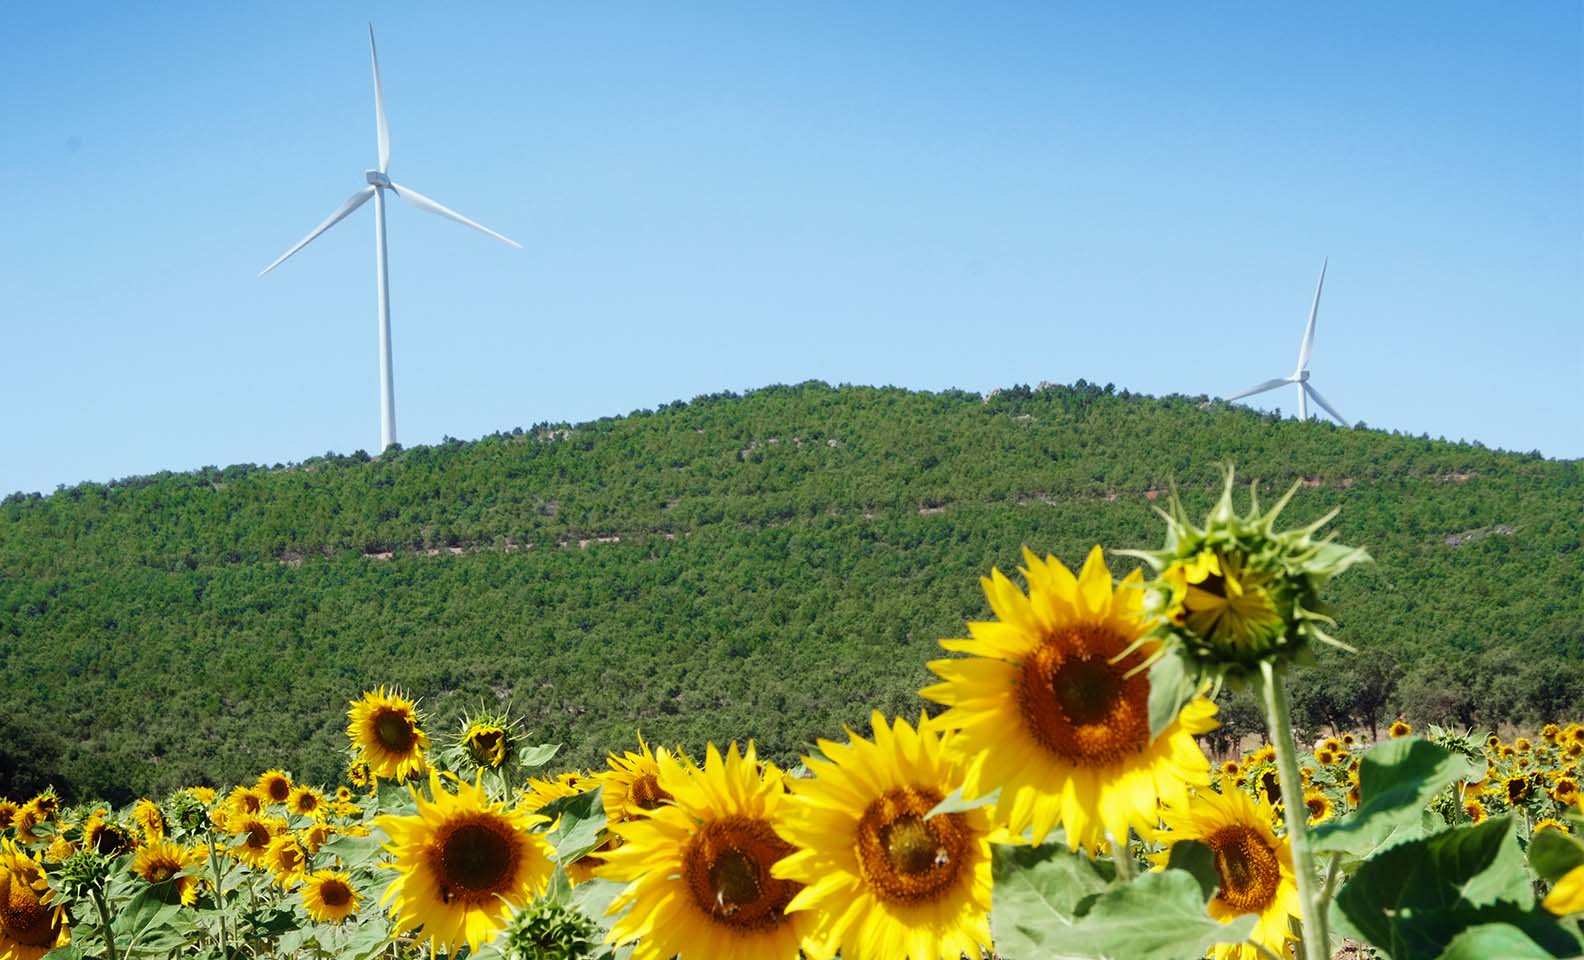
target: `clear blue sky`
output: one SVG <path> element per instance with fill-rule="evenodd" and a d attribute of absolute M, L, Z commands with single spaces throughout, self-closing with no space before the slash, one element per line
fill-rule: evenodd
<path fill-rule="evenodd" d="M 1579 4 L 909 4 L 444 5 L 10 4 L 0 16 L 0 410 L 0 493 L 209 464 L 268 463 L 378 446 L 372 207 L 365 207 L 262 281 L 255 274 L 358 187 L 376 158 L 365 21 L 375 19 L 393 141 L 391 175 L 524 243 L 518 251 L 392 200 L 390 246 L 399 435 L 408 446 L 550 420 L 595 418 L 710 392 L 805 380 L 969 389 L 1082 378 L 1151 393 L 1226 394 L 1291 370 L 1321 257 L 1331 257 L 1313 362 L 1314 382 L 1344 414 L 1375 426 L 1563 457 L 1584 457 L 1584 75 Z M 1293 413 L 1286 390 L 1259 399 Z"/>

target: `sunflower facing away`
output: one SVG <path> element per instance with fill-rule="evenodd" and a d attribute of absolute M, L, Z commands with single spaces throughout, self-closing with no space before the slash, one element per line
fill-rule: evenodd
<path fill-rule="evenodd" d="M 990 943 L 988 915 L 991 904 L 990 813 L 985 807 L 925 819 L 929 811 L 961 783 L 961 764 L 949 758 L 940 732 L 925 718 L 916 729 L 900 718 L 890 727 L 879 712 L 872 715 L 873 742 L 849 733 L 849 743 L 818 742 L 825 759 L 805 758 L 815 778 L 794 781 L 792 801 L 777 825 L 779 833 L 800 849 L 775 866 L 772 875 L 806 884 L 788 906 L 788 911 L 811 911 L 818 923 L 814 936 L 826 956 L 839 949 L 846 960 L 957 960 L 961 955 L 976 956 Z"/>
<path fill-rule="evenodd" d="M 418 811 L 410 816 L 384 815 L 375 821 L 391 838 L 384 848 L 396 859 L 386 867 L 398 871 L 381 901 L 389 904 L 399 933 L 420 928 L 433 949 L 455 950 L 465 941 L 473 952 L 509 923 L 514 909 L 520 909 L 545 887 L 554 869 L 551 845 L 531 829 L 547 819 L 491 802 L 479 784 L 458 783 L 455 795 L 442 787 L 438 772 L 430 771 L 428 801 L 412 788 Z"/>
<path fill-rule="evenodd" d="M 1241 792 L 1222 794 L 1207 790 L 1196 793 L 1190 806 L 1166 809 L 1162 816 L 1169 829 L 1155 834 L 1168 848 L 1152 858 L 1163 867 L 1175 842 L 1196 839 L 1212 849 L 1220 886 L 1208 905 L 1210 915 L 1224 924 L 1246 914 L 1258 914 L 1259 920 L 1250 938 L 1278 957 L 1288 957 L 1287 944 L 1293 941 L 1290 920 L 1301 918 L 1301 909 L 1289 845 L 1285 839 L 1277 840 L 1271 825 L 1275 818 L 1269 804 L 1257 803 Z M 1246 943 L 1218 945 L 1212 953 L 1216 960 L 1261 960 L 1258 949 Z"/>
<path fill-rule="evenodd" d="M 0 956 L 10 960 L 36 960 L 54 948 L 70 942 L 69 925 L 62 908 L 51 906 L 54 897 L 40 864 L 10 840 L 0 840 Z"/>
<path fill-rule="evenodd" d="M 181 906 L 192 906 L 196 901 L 199 882 L 199 877 L 180 874 L 190 865 L 205 862 L 208 853 L 202 848 L 188 847 L 165 841 L 160 841 L 149 845 L 140 850 L 131 867 L 132 871 L 149 884 L 160 884 L 174 879 L 173 891 Z"/>
<path fill-rule="evenodd" d="M 425 769 L 424 753 L 429 747 L 428 738 L 420 727 L 414 703 L 393 691 L 388 694 L 383 686 L 376 690 L 365 692 L 362 698 L 351 703 L 346 732 L 373 776 L 400 781 Z"/>
<path fill-rule="evenodd" d="M 1027 596 L 997 570 L 981 583 L 998 620 L 969 623 L 971 638 L 941 640 L 942 647 L 974 656 L 932 661 L 929 666 L 943 681 L 921 691 L 922 696 L 950 707 L 935 720 L 940 727 L 962 731 L 952 742 L 953 751 L 968 761 L 963 786 L 965 796 L 975 799 L 1001 787 L 995 814 L 1016 835 L 1030 828 L 1037 844 L 1061 821 L 1070 847 L 1084 846 L 1092 857 L 1107 835 L 1124 838 L 1130 825 L 1153 829 L 1158 803 L 1185 803 L 1188 784 L 1208 784 L 1209 764 L 1193 737 L 1215 727 L 1213 703 L 1196 696 L 1158 737 L 1151 740 L 1148 703 L 1150 686 L 1146 665 L 1159 643 L 1140 640 L 1152 625 L 1142 614 L 1141 572 L 1133 571 L 1115 592 L 1100 548 L 1095 546 L 1077 578 L 1052 556 L 1041 560 L 1025 549 Z"/>
<path fill-rule="evenodd" d="M 807 912 L 784 912 L 803 885 L 773 876 L 770 868 L 794 849 L 772 827 L 786 801 L 781 772 L 771 764 L 759 764 L 752 743 L 742 755 L 734 743 L 725 757 L 710 743 L 702 770 L 686 758 L 663 752 L 656 758 L 659 768 L 658 785 L 672 796 L 674 802 L 657 807 L 647 816 L 609 827 L 624 842 L 609 854 L 596 875 L 628 884 L 611 905 L 610 914 L 629 907 L 607 934 L 612 942 L 638 941 L 632 960 L 666 960 L 678 955 L 684 960 L 792 960 L 812 929 L 814 918 Z"/>
<path fill-rule="evenodd" d="M 349 874 L 322 869 L 306 877 L 301 888 L 302 905 L 311 918 L 317 922 L 340 923 L 357 912 L 360 904 L 360 897 L 352 886 Z"/>

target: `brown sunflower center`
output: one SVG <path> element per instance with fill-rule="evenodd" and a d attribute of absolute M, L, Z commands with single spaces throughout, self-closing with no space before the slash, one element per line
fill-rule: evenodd
<path fill-rule="evenodd" d="M 957 882 L 967 864 L 972 842 L 963 814 L 943 814 L 926 819 L 926 815 L 943 797 L 934 791 L 908 788 L 889 791 L 871 803 L 857 825 L 856 851 L 861 875 L 877 897 L 889 903 L 912 904 L 931 900 Z"/>
<path fill-rule="evenodd" d="M 1329 811 L 1329 804 L 1325 797 L 1320 795 L 1311 795 L 1304 798 L 1310 818 L 1318 817 Z"/>
<path fill-rule="evenodd" d="M 1136 651 L 1114 664 L 1110 660 L 1126 648 L 1130 639 L 1102 626 L 1081 626 L 1054 634 L 1032 652 L 1021 664 L 1017 690 L 1021 712 L 1031 734 L 1043 747 L 1070 763 L 1086 766 L 1106 766 L 1147 747 L 1149 740 L 1148 700 L 1149 684 L 1145 671 L 1127 677 L 1127 672 L 1142 662 L 1144 654 Z"/>
<path fill-rule="evenodd" d="M 1221 828 L 1205 839 L 1212 849 L 1220 883 L 1218 895 L 1223 902 L 1239 913 L 1262 913 L 1274 902 L 1281 879 L 1279 861 L 1275 851 L 1256 829 L 1241 825 L 1232 825 Z"/>
<path fill-rule="evenodd" d="M 378 711 L 373 720 L 373 728 L 375 736 L 381 746 L 393 753 L 404 754 L 411 750 L 416 739 L 413 723 L 404 712 L 388 708 Z"/>
<path fill-rule="evenodd" d="M 770 867 L 795 849 L 776 834 L 767 821 L 737 814 L 708 822 L 695 835 L 683 853 L 682 874 L 699 908 L 714 921 L 739 929 L 762 929 L 785 921 L 784 909 L 803 885 L 771 876 Z"/>
<path fill-rule="evenodd" d="M 651 773 L 644 773 L 634 780 L 629 793 L 632 803 L 640 809 L 651 810 L 658 808 L 661 804 L 673 800 L 672 796 L 659 786 L 656 774 Z"/>
<path fill-rule="evenodd" d="M 327 907 L 338 907 L 343 906 L 350 902 L 351 892 L 345 884 L 338 880 L 330 879 L 321 884 L 319 890 L 319 898 Z"/>
<path fill-rule="evenodd" d="M 266 848 L 272 840 L 272 836 L 268 827 L 260 824 L 252 824 L 248 829 L 247 847 L 260 850 Z"/>
<path fill-rule="evenodd" d="M 472 902 L 485 902 L 507 892 L 517 871 L 520 845 L 510 825 L 494 817 L 476 816 L 456 824 L 442 834 L 433 847 L 431 865 L 443 897 L 459 897 Z"/>
<path fill-rule="evenodd" d="M 56 933 L 49 907 L 42 903 L 31 886 L 32 877 L 5 872 L 0 873 L 0 925 L 5 935 L 25 945 L 35 947 L 51 945 Z"/>
<path fill-rule="evenodd" d="M 481 728 L 471 734 L 469 744 L 471 754 L 476 761 L 493 767 L 502 764 L 505 756 L 504 731 L 498 728 Z"/>
<path fill-rule="evenodd" d="M 175 875 L 175 869 L 169 863 L 156 863 L 150 869 L 148 879 L 150 883 L 161 883 L 168 880 Z"/>

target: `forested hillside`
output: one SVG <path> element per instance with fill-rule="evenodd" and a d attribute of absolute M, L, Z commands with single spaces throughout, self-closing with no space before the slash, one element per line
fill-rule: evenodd
<path fill-rule="evenodd" d="M 1580 465 L 1419 438 L 1292 421 L 1188 399 L 1132 396 L 1084 385 L 1003 391 L 993 396 L 806 384 L 710 397 L 581 425 L 545 425 L 437 447 L 153 476 L 5 499 L 0 520 L 0 794 L 23 796 L 46 779 L 73 794 L 122 799 L 198 782 L 234 781 L 284 759 L 303 780 L 336 780 L 346 702 L 368 687 L 391 682 L 422 698 L 433 738 L 448 738 L 464 709 L 506 704 L 545 740 L 566 742 L 565 761 L 586 763 L 634 736 L 690 744 L 746 733 L 779 758 L 878 709 L 910 714 L 938 639 L 989 613 L 976 581 L 994 565 L 1012 573 L 1024 544 L 1076 564 L 1089 546 L 1157 546 L 1162 526 L 1152 512 L 1175 481 L 1193 512 L 1209 506 L 1225 460 L 1272 499 L 1297 478 L 1307 486 L 1286 515 L 1299 522 L 1339 505 L 1338 539 L 1368 546 L 1376 559 L 1333 585 L 1341 637 L 1362 649 L 1298 692 L 1307 723 L 1363 723 L 1397 714 L 1478 726 L 1579 716 L 1584 706 L 1584 473 Z M 1234 697 L 1225 713 L 1234 730 L 1251 719 Z"/>

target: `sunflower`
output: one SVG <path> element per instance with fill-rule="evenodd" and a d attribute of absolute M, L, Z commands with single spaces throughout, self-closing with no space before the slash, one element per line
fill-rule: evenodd
<path fill-rule="evenodd" d="M 1308 824 L 1313 825 L 1330 818 L 1334 811 L 1334 806 L 1332 802 L 1323 792 L 1315 790 L 1305 790 L 1304 799 L 1308 812 Z"/>
<path fill-rule="evenodd" d="M 255 791 L 267 805 L 284 804 L 289 798 L 293 785 L 291 779 L 285 772 L 278 769 L 272 769 L 260 775 L 254 787 Z"/>
<path fill-rule="evenodd" d="M 608 770 L 594 776 L 602 788 L 602 798 L 608 822 L 621 822 L 644 816 L 650 811 L 673 798 L 658 785 L 659 766 L 654 752 L 639 735 L 639 753 L 627 751 L 620 757 L 613 753 L 608 755 Z M 667 752 L 663 747 L 660 752 L 663 756 Z"/>
<path fill-rule="evenodd" d="M 272 873 L 271 883 L 285 891 L 294 888 L 306 874 L 309 861 L 309 853 L 299 838 L 290 833 L 281 833 L 272 839 L 264 855 L 263 863 Z"/>
<path fill-rule="evenodd" d="M 1220 773 L 1226 777 L 1236 778 L 1240 776 L 1242 769 L 1237 761 L 1233 760 L 1227 760 L 1222 763 L 1220 769 Z"/>
<path fill-rule="evenodd" d="M 254 789 L 242 786 L 235 786 L 226 799 L 226 805 L 235 814 L 243 816 L 258 815 L 262 813 L 266 803 L 265 797 Z"/>
<path fill-rule="evenodd" d="M 1412 725 L 1400 719 L 1393 722 L 1388 731 L 1389 737 L 1394 739 L 1401 738 L 1411 735 L 1413 730 Z"/>
<path fill-rule="evenodd" d="M 1532 792 L 1532 785 L 1528 776 L 1516 775 L 1507 778 L 1500 786 L 1509 805 L 1515 806 L 1525 803 L 1530 799 Z"/>
<path fill-rule="evenodd" d="M 346 785 L 342 785 L 337 787 L 335 794 L 335 801 L 340 804 L 348 804 L 352 802 L 353 794 L 350 788 Z"/>
<path fill-rule="evenodd" d="M 63 834 L 57 834 L 44 851 L 44 860 L 48 863 L 60 863 L 77 851 L 75 845 Z"/>
<path fill-rule="evenodd" d="M 233 832 L 239 836 L 240 842 L 231 848 L 232 856 L 249 866 L 260 867 L 265 865 L 268 852 L 273 841 L 287 827 L 284 821 L 256 816 L 247 816 L 236 819 Z"/>
<path fill-rule="evenodd" d="M 985 807 L 927 818 L 928 812 L 961 783 L 962 764 L 948 758 L 941 733 L 924 717 L 916 730 L 899 718 L 889 727 L 879 712 L 872 715 L 873 742 L 849 733 L 848 745 L 821 739 L 818 744 L 826 759 L 805 758 L 815 778 L 795 781 L 792 802 L 777 824 L 778 833 L 800 848 L 772 869 L 772 876 L 807 884 L 788 905 L 788 912 L 811 911 L 818 922 L 813 936 L 828 956 L 838 949 L 849 960 L 908 958 L 915 960 L 976 956 L 991 942 L 987 915 L 991 905 L 990 814 Z"/>
<path fill-rule="evenodd" d="M 1562 730 L 1556 723 L 1547 723 L 1542 728 L 1541 733 L 1541 737 L 1549 743 L 1553 744 L 1557 743 Z"/>
<path fill-rule="evenodd" d="M 1531 832 L 1531 837 L 1538 834 L 1544 830 L 1554 830 L 1566 836 L 1569 832 L 1568 826 L 1564 823 L 1553 818 L 1548 817 L 1538 820 L 1534 825 Z"/>
<path fill-rule="evenodd" d="M 1215 646 L 1233 650 L 1251 649 L 1266 645 L 1282 634 L 1286 627 L 1272 590 L 1271 577 L 1252 568 L 1241 553 L 1206 549 L 1189 559 L 1175 563 L 1163 572 L 1162 578 L 1172 589 L 1172 598 L 1167 613 L 1170 620 Z"/>
<path fill-rule="evenodd" d="M 1325 747 L 1323 747 L 1315 751 L 1314 755 L 1317 762 L 1324 766 L 1328 766 L 1336 762 L 1336 757 L 1334 753 Z"/>
<path fill-rule="evenodd" d="M 357 912 L 361 899 L 353 887 L 349 874 L 325 870 L 320 870 L 307 876 L 302 883 L 301 898 L 304 909 L 314 921 L 321 923 L 340 923 Z"/>
<path fill-rule="evenodd" d="M 51 906 L 54 898 L 41 865 L 11 840 L 0 840 L 0 956 L 9 960 L 36 960 L 56 947 L 70 943 L 69 921 L 62 906 Z"/>
<path fill-rule="evenodd" d="M 1519 737 L 1514 741 L 1514 746 L 1519 754 L 1528 753 L 1533 749 L 1533 744 L 1526 737 Z"/>
<path fill-rule="evenodd" d="M 1196 793 L 1190 806 L 1166 809 L 1162 816 L 1169 829 L 1155 834 L 1168 847 L 1151 858 L 1163 869 L 1170 855 L 1171 845 L 1179 841 L 1198 840 L 1211 848 L 1220 886 L 1208 905 L 1209 914 L 1224 924 L 1246 914 L 1257 914 L 1260 920 L 1249 938 L 1277 956 L 1288 957 L 1287 945 L 1295 939 L 1290 933 L 1291 921 L 1300 918 L 1301 909 L 1289 845 L 1285 838 L 1278 840 L 1272 828 L 1273 812 L 1269 805 L 1252 801 L 1243 793 L 1219 794 L 1209 790 Z M 1217 945 L 1212 953 L 1216 960 L 1260 960 L 1258 948 L 1246 943 Z"/>
<path fill-rule="evenodd" d="M 387 866 L 400 874 L 387 888 L 382 903 L 393 901 L 392 912 L 399 933 L 422 926 L 433 951 L 438 944 L 453 952 L 464 940 L 473 952 L 509 922 L 514 908 L 520 909 L 545 886 L 554 870 L 552 847 L 531 828 L 547 819 L 491 802 L 480 785 L 458 782 L 455 795 L 443 789 L 438 772 L 430 770 L 429 801 L 412 789 L 418 812 L 408 816 L 384 815 L 375 821 L 391 838 L 385 848 L 396 860 Z"/>
<path fill-rule="evenodd" d="M 216 792 L 213 788 L 204 786 L 187 787 L 185 791 L 206 806 L 212 804 L 216 798 Z"/>
<path fill-rule="evenodd" d="M 158 884 L 174 880 L 174 892 L 181 906 L 191 906 L 197 901 L 199 877 L 181 874 L 188 866 L 204 862 L 207 858 L 207 851 L 200 847 L 188 847 L 165 841 L 156 841 L 142 849 L 132 863 L 131 871 L 150 884 Z"/>
<path fill-rule="evenodd" d="M 1554 914 L 1561 916 L 1584 912 L 1584 866 L 1577 866 L 1559 879 L 1543 902 L 1544 908 Z"/>
<path fill-rule="evenodd" d="M 815 922 L 805 910 L 791 914 L 784 912 L 803 885 L 773 876 L 772 866 L 795 849 L 776 833 L 773 825 L 787 799 L 780 770 L 769 764 L 759 765 L 752 743 L 742 755 L 734 743 L 724 756 L 710 743 L 702 770 L 689 759 L 663 751 L 656 759 L 659 766 L 658 784 L 674 801 L 656 808 L 647 816 L 609 827 L 622 841 L 596 875 L 627 884 L 610 906 L 610 914 L 628 908 L 606 935 L 612 942 L 638 941 L 633 960 L 665 960 L 679 954 L 686 960 L 732 957 L 738 960 L 783 960 L 797 956 Z"/>
<path fill-rule="evenodd" d="M 597 784 L 591 776 L 575 771 L 569 771 L 552 778 L 527 778 L 527 789 L 519 796 L 518 807 L 527 812 L 536 812 L 554 801 L 586 792 L 594 788 Z"/>
<path fill-rule="evenodd" d="M 113 821 L 107 821 L 99 817 L 90 817 L 83 825 L 81 837 L 83 848 L 105 856 L 112 857 L 136 848 L 136 840 L 129 831 Z"/>
<path fill-rule="evenodd" d="M 315 853 L 334 835 L 334 829 L 329 825 L 323 822 L 317 822 L 308 828 L 299 832 L 298 837 L 302 845 L 311 853 Z"/>
<path fill-rule="evenodd" d="M 505 725 L 486 718 L 469 722 L 463 730 L 458 743 L 468 757 L 480 768 L 499 769 L 504 765 L 508 757 L 510 738 Z"/>
<path fill-rule="evenodd" d="M 1355 745 L 1356 741 L 1355 735 L 1351 732 L 1342 734 L 1342 743 L 1344 747 L 1349 748 Z"/>
<path fill-rule="evenodd" d="M 348 783 L 359 788 L 370 787 L 377 785 L 367 762 L 354 759 L 349 765 L 346 772 Z"/>
<path fill-rule="evenodd" d="M 1487 750 L 1497 750 L 1502 744 L 1501 738 L 1497 734 L 1493 733 L 1487 736 L 1486 741 Z"/>
<path fill-rule="evenodd" d="M 362 761 L 367 763 L 371 776 L 401 781 L 425 769 L 424 753 L 429 747 L 428 738 L 420 727 L 414 703 L 394 691 L 387 693 L 383 686 L 377 690 L 365 692 L 361 699 L 351 702 L 346 730 Z"/>
<path fill-rule="evenodd" d="M 1571 805 L 1579 799 L 1579 784 L 1574 778 L 1564 775 L 1557 779 L 1552 789 L 1551 794 L 1554 800 L 1565 807 Z"/>
<path fill-rule="evenodd" d="M 1158 803 L 1185 803 L 1188 784 L 1208 785 L 1209 764 L 1193 737 L 1214 728 L 1215 705 L 1196 696 L 1156 738 L 1150 738 L 1148 664 L 1161 645 L 1143 637 L 1152 625 L 1142 614 L 1142 574 L 1134 570 L 1115 592 L 1100 548 L 1095 546 L 1077 578 L 1052 556 L 1042 561 L 1025 549 L 1027 596 L 998 571 L 981 583 L 998 621 L 969 623 L 972 638 L 941 640 L 942 647 L 975 656 L 932 661 L 927 666 L 944 680 L 921 691 L 922 696 L 950 707 L 936 719 L 941 728 L 961 730 L 951 749 L 968 762 L 962 791 L 971 799 L 1001 788 L 996 814 L 1015 835 L 1032 827 L 1033 841 L 1039 843 L 1060 820 L 1070 847 L 1084 846 L 1092 857 L 1107 835 L 1125 838 L 1130 824 L 1153 829 Z"/>
<path fill-rule="evenodd" d="M 132 819 L 142 833 L 146 844 L 156 843 L 165 838 L 167 830 L 167 820 L 157 804 L 147 799 L 140 799 L 136 804 L 132 813 Z"/>
<path fill-rule="evenodd" d="M 1476 798 L 1471 797 L 1464 800 L 1462 806 L 1464 812 L 1471 822 L 1476 824 L 1481 822 L 1487 817 L 1487 811 L 1481 802 Z"/>
<path fill-rule="evenodd" d="M 292 813 L 310 817 L 321 820 L 325 814 L 324 805 L 324 797 L 321 791 L 313 787 L 303 785 L 294 787 L 289 793 L 286 803 L 287 809 Z"/>
<path fill-rule="evenodd" d="M 0 798 L 0 830 L 3 830 L 11 826 L 14 818 L 19 808 L 18 804 L 6 798 Z"/>

